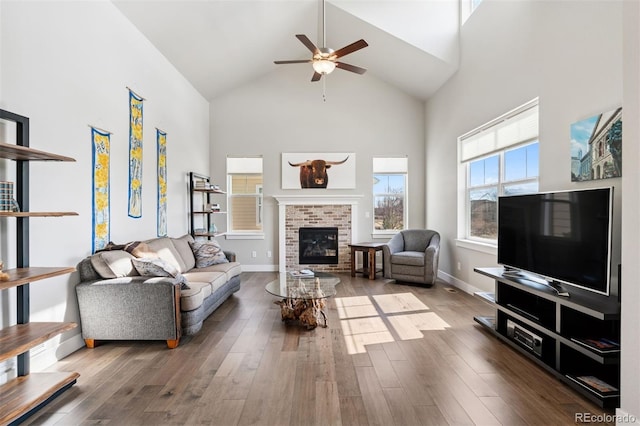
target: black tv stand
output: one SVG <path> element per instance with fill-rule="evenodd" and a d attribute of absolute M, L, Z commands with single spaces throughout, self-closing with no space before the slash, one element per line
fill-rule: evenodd
<path fill-rule="evenodd" d="M 566 291 L 556 283 L 534 279 L 531 276 L 500 268 L 475 268 L 474 271 L 495 280 L 495 293 L 485 292 L 475 294 L 495 307 L 495 317 L 475 317 L 475 321 L 511 347 L 530 359 L 576 391 L 603 408 L 614 408 L 619 406 L 620 366 L 620 305 L 616 297 L 607 297 L 577 288 L 572 290 L 570 298 L 562 295 Z"/>

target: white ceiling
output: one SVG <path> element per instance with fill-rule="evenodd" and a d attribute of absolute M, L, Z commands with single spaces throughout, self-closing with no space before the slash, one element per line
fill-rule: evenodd
<path fill-rule="evenodd" d="M 112 0 L 115 5 L 193 85 L 206 99 L 210 100 L 267 73 L 278 72 L 281 67 L 300 67 L 300 80 L 291 84 L 320 84 L 310 82 L 313 71 L 310 64 L 274 65 L 273 60 L 310 59 L 311 53 L 294 35 L 305 34 L 320 48 L 322 1 L 315 0 Z M 458 64 L 458 0 L 327 0 L 325 8 L 326 36 L 327 46 L 336 50 L 361 38 L 366 40 L 370 46 L 342 58 L 343 62 L 366 68 L 368 72 L 361 76 L 353 74 L 354 78 L 378 78 L 419 99 L 427 99 L 456 71 Z M 334 73 L 348 72 L 337 69 Z"/>

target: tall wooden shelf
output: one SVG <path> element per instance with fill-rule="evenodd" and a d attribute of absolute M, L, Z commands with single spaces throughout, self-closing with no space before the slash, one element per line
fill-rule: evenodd
<path fill-rule="evenodd" d="M 30 212 L 29 207 L 29 163 L 33 161 L 58 161 L 71 162 L 75 159 L 34 149 L 29 147 L 29 118 L 0 109 L 0 121 L 7 123 L 15 123 L 15 144 L 0 142 L 0 158 L 16 161 L 16 199 L 23 212 L 0 212 L 0 217 L 16 218 L 16 249 L 17 267 L 3 271 L 10 276 L 5 280 L 0 282 L 0 290 L 15 288 L 17 303 L 17 324 L 0 329 L 0 362 L 17 356 L 17 377 L 0 386 L 0 424 L 17 424 L 77 382 L 79 374 L 74 372 L 54 373 L 30 373 L 29 350 L 58 335 L 77 327 L 75 322 L 30 322 L 30 310 L 29 295 L 31 283 L 58 276 L 69 274 L 76 270 L 72 267 L 31 267 L 29 260 L 29 218 L 34 217 L 51 217 L 76 216 L 77 212 Z"/>
<path fill-rule="evenodd" d="M 225 234 L 218 232 L 211 232 L 211 228 L 215 221 L 215 215 L 222 215 L 227 213 L 225 211 L 217 210 L 206 210 L 205 206 L 210 203 L 215 195 L 223 195 L 227 193 L 223 190 L 210 188 L 210 177 L 193 172 L 189 172 L 189 176 L 188 191 L 190 207 L 190 233 L 195 238 L 200 237 L 210 239 Z M 198 184 L 206 186 L 203 188 L 198 186 Z"/>

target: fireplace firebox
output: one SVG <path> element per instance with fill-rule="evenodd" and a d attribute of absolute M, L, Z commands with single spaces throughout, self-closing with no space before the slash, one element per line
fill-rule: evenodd
<path fill-rule="evenodd" d="M 298 229 L 299 243 L 299 265 L 318 264 L 338 264 L 338 227 L 302 227 Z"/>

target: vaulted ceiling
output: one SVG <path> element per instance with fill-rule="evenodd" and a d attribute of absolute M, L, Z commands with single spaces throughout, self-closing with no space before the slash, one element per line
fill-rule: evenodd
<path fill-rule="evenodd" d="M 304 34 L 321 48 L 322 23 L 322 0 L 112 0 L 115 5 L 193 85 L 205 98 L 209 100 L 271 72 L 280 72 L 281 67 L 298 67 L 300 79 L 291 84 L 321 84 L 309 82 L 313 73 L 311 64 L 275 65 L 273 60 L 310 59 L 311 53 L 294 35 Z M 363 38 L 369 46 L 340 59 L 344 62 L 366 68 L 368 72 L 361 76 L 342 70 L 333 73 L 348 73 L 350 78 L 378 78 L 419 99 L 427 99 L 456 71 L 458 64 L 459 0 L 327 0 L 325 6 L 326 44 L 335 50 Z"/>

